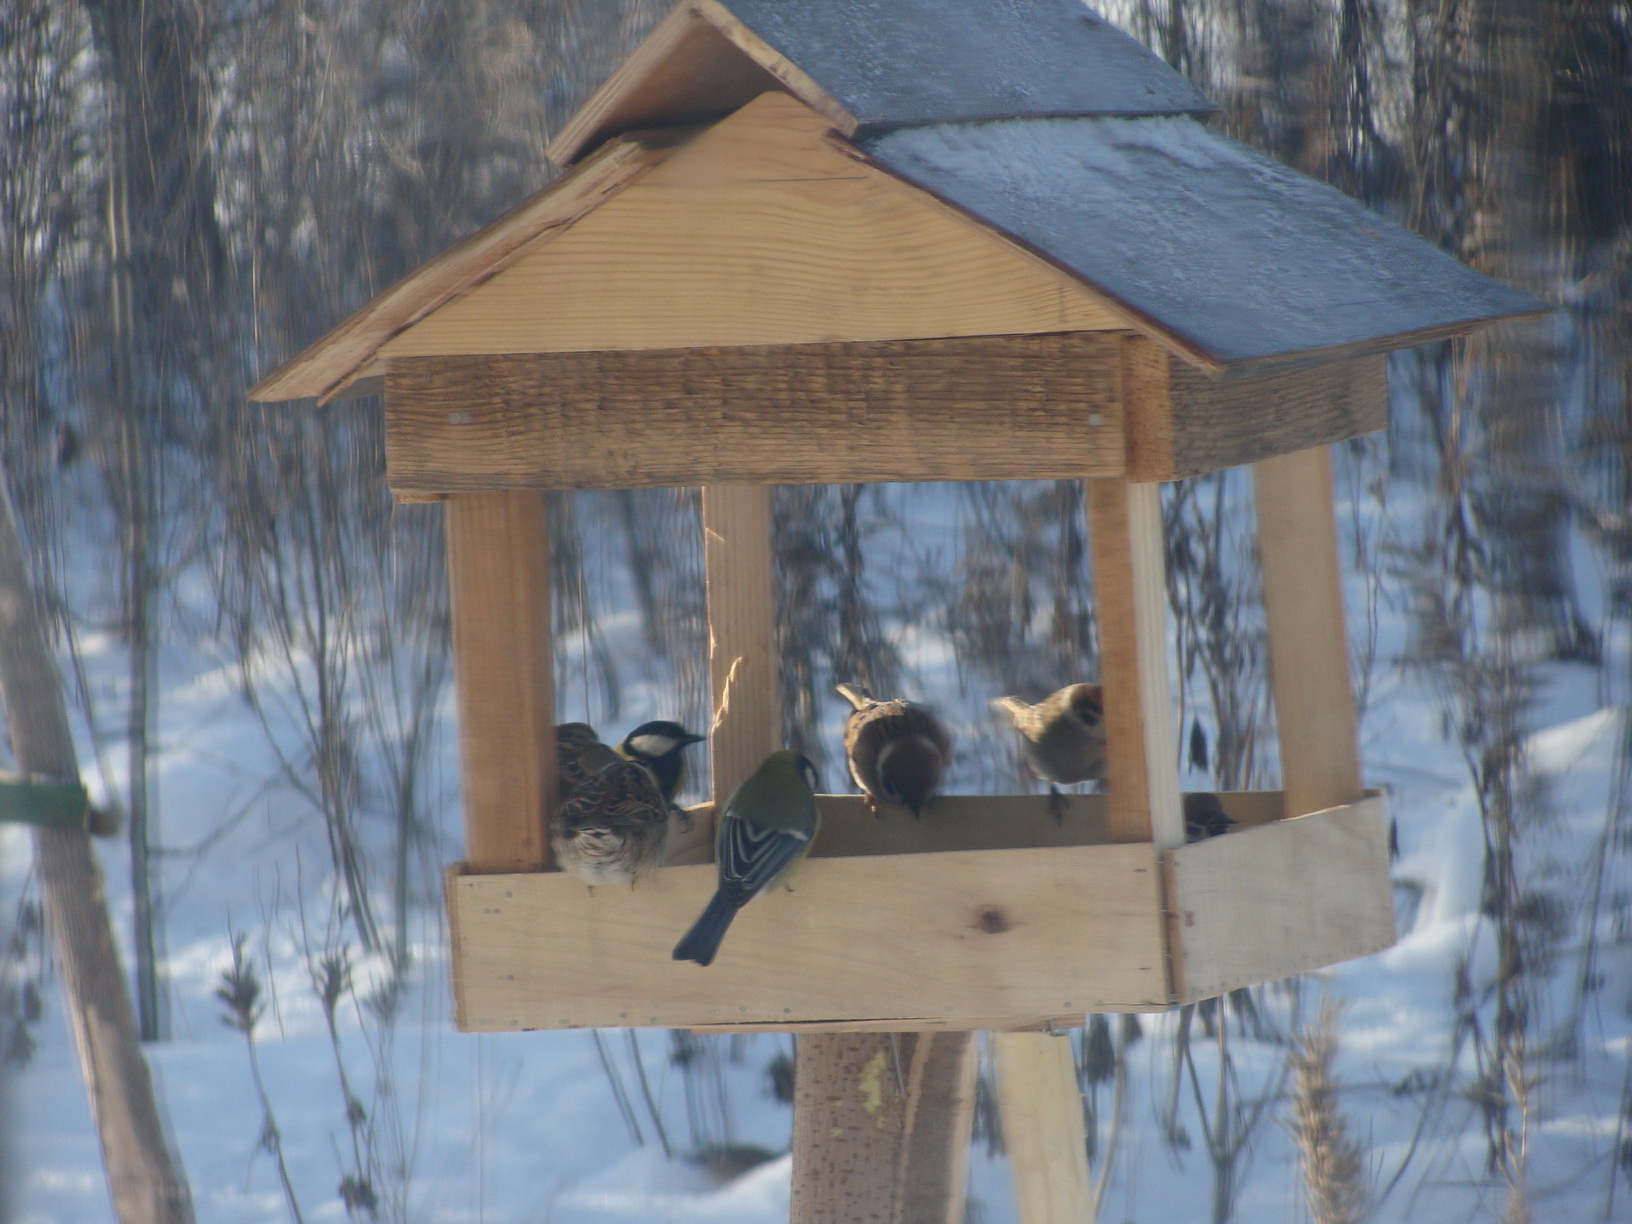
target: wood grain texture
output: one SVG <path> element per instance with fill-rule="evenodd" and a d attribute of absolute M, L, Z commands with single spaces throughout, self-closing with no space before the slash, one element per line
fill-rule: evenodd
<path fill-rule="evenodd" d="M 387 476 L 397 496 L 506 488 L 623 488 L 735 482 L 826 483 L 872 480 L 1063 478 L 1120 474 L 1124 458 L 1116 340 L 1101 333 L 1058 334 L 720 349 L 412 358 L 391 361 L 387 402 Z"/>
<path fill-rule="evenodd" d="M 901 1224 L 965 1224 L 965 1204 L 978 1063 L 978 1039 L 974 1031 L 903 1033 L 896 1039 L 908 1067 L 905 1076 L 908 1100 L 907 1131 L 901 1170 Z"/>
<path fill-rule="evenodd" d="M 1064 795 L 1059 821 L 1051 814 L 1047 795 L 940 795 L 920 820 L 888 807 L 875 817 L 860 795 L 817 795 L 822 824 L 811 851 L 813 858 L 1112 844 L 1108 795 Z M 666 862 L 676 866 L 712 860 L 711 839 L 712 803 L 691 807 L 692 829 L 672 833 Z M 1215 792 L 1227 814 L 1240 826 L 1257 825 L 1282 818 L 1285 800 L 1282 791 Z"/>
<path fill-rule="evenodd" d="M 1353 802 L 1362 791 L 1357 718 L 1352 688 L 1330 452 L 1325 446 L 1258 462 L 1253 469 L 1271 676 L 1287 815 L 1294 816 Z"/>
<path fill-rule="evenodd" d="M 534 492 L 464 494 L 447 500 L 446 523 L 454 667 L 458 708 L 467 859 L 470 870 L 504 872 L 543 868 L 550 863 L 546 826 L 555 797 L 554 702 L 548 531 L 544 494 Z"/>
<path fill-rule="evenodd" d="M 783 747 L 780 699 L 780 676 L 775 634 L 776 613 L 770 489 L 767 485 L 711 484 L 702 489 L 706 597 L 710 637 L 709 661 L 714 714 L 709 736 L 713 793 L 716 806 L 721 805 L 770 753 Z"/>
<path fill-rule="evenodd" d="M 973 1116 L 976 1041 L 972 1031 L 800 1035 L 796 1062 L 790 1224 L 850 1224 L 863 1220 L 892 1224 L 963 1224 L 969 1141 Z"/>
<path fill-rule="evenodd" d="M 1127 425 L 1130 479 L 1143 482 L 1184 478 L 1348 439 L 1387 428 L 1387 354 L 1358 357 L 1267 374 L 1219 378 L 1170 355 L 1146 337 L 1130 336 L 1125 340 L 1124 379 L 1129 388 Z"/>
<path fill-rule="evenodd" d="M 938 795 L 920 820 L 896 808 L 886 808 L 876 817 L 860 795 L 817 795 L 816 805 L 821 813 L 821 827 L 810 853 L 817 858 L 845 858 L 868 854 L 936 854 L 942 850 L 1018 850 L 1041 845 L 1104 845 L 1110 842 L 1110 817 L 1106 795 L 1066 795 L 1058 822 L 1049 810 L 1048 795 Z M 713 862 L 713 847 L 706 832 L 713 820 L 713 805 L 704 802 L 692 809 L 692 828 L 672 833 L 666 862 L 676 865 Z M 1279 817 L 1279 791 L 1271 800 Z"/>
<path fill-rule="evenodd" d="M 248 393 L 249 400 L 272 402 L 314 396 L 325 402 L 340 395 L 352 381 L 381 374 L 377 358 L 383 344 L 454 297 L 505 268 L 528 244 L 557 235 L 668 157 L 672 139 L 659 135 L 646 139 L 631 137 L 612 142 L 584 163 L 394 284 L 261 380 Z"/>
<path fill-rule="evenodd" d="M 1122 378 L 1128 479 L 1142 481 L 1170 479 L 1174 468 L 1174 413 L 1172 405 L 1172 372 L 1175 359 L 1170 353 L 1145 336 L 1125 332 L 1120 338 L 1122 354 Z"/>
<path fill-rule="evenodd" d="M 1176 995 L 1181 1004 L 1214 997 L 1241 986 L 1276 980 L 1382 950 L 1394 942 L 1394 918 L 1388 859 L 1388 821 L 1384 801 L 1376 791 L 1352 804 L 1237 831 L 1164 854 Z"/>
<path fill-rule="evenodd" d="M 787 1032 L 796 1035 L 812 1032 L 903 1032 L 992 1031 L 1057 1032 L 1084 1025 L 1085 1016 L 1080 1013 L 1066 1016 L 1020 1018 L 1012 1017 L 960 1017 L 952 1021 L 912 1017 L 901 1017 L 884 1020 L 852 1020 L 797 1023 L 789 1022 L 753 1024 L 692 1025 L 689 1030 L 699 1033 Z"/>
<path fill-rule="evenodd" d="M 1094 1217 L 1082 1096 L 1070 1039 L 1047 1033 L 1005 1032 L 992 1037 L 1002 1128 L 1013 1179 L 1019 1224 L 1091 1224 Z"/>
<path fill-rule="evenodd" d="M 692 123 L 730 113 L 763 92 L 781 87 L 778 79 L 688 3 L 680 5 L 658 24 L 568 121 L 545 149 L 547 157 L 556 165 L 564 167 L 597 148 L 608 139 L 630 131 Z"/>
<path fill-rule="evenodd" d="M 915 189 L 833 147 L 830 121 L 782 93 L 768 93 L 687 142 L 662 164 L 561 234 L 521 255 L 502 271 L 398 335 L 381 350 L 385 357 L 756 345 L 1105 329 L 1127 326 L 1085 285 Z"/>
<path fill-rule="evenodd" d="M 857 126 L 856 118 L 802 68 L 784 56 L 751 29 L 718 0 L 692 0 L 692 7 L 733 45 L 767 72 L 789 93 L 791 99 L 818 113 L 837 130 L 845 135 L 853 134 Z"/>
<path fill-rule="evenodd" d="M 796 1049 L 789 1224 L 900 1224 L 900 1173 L 904 1155 L 909 1108 L 900 1038 L 884 1033 L 836 1033 L 800 1036 Z"/>
<path fill-rule="evenodd" d="M 1100 679 L 1104 687 L 1108 762 L 1109 820 L 1113 839 L 1120 842 L 1152 842 L 1164 849 L 1185 843 L 1179 795 L 1173 707 L 1167 667 L 1165 568 L 1159 490 L 1155 485 L 1137 485 L 1116 479 L 1087 481 L 1090 546 L 1100 639 Z"/>
<path fill-rule="evenodd" d="M 189 1224 L 195 1218 L 186 1178 L 168 1145 L 119 959 L 98 859 L 84 830 L 40 829 L 33 831 L 35 867 L 70 1024 L 89 1098 L 113 1210 L 122 1224 Z M 61 681 L 32 592 L 26 561 L 4 477 L 0 474 L 0 702 L 5 708 L 15 762 L 25 774 L 75 780 L 79 772 Z"/>
<path fill-rule="evenodd" d="M 712 865 L 662 867 L 633 889 L 587 887 L 564 872 L 461 876 L 452 881 L 460 1018 L 465 1031 L 610 1026 L 778 1025 L 820 1021 L 938 1021 L 957 1028 L 1008 1016 L 1022 1023 L 1090 1011 L 1163 1010 L 1168 1003 L 1162 907 L 1152 846 L 1123 845 L 816 859 L 803 864 L 789 883 L 753 900 L 737 917 L 714 964 L 705 969 L 670 959 L 673 943 L 695 918 L 715 888 Z"/>

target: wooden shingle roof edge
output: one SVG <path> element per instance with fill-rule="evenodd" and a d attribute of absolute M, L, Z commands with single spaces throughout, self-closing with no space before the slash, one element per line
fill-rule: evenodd
<path fill-rule="evenodd" d="M 275 402 L 315 397 L 321 404 L 362 392 L 355 386 L 380 374 L 375 356 L 382 345 L 453 298 L 504 270 L 533 240 L 569 226 L 654 168 L 691 135 L 690 129 L 666 129 L 620 136 L 484 227 L 465 238 L 396 282 L 256 383 L 247 393 L 250 401 Z"/>
<path fill-rule="evenodd" d="M 983 0 L 835 0 L 681 0 L 556 135 L 546 153 L 556 165 L 567 165 L 621 131 L 672 124 L 695 124 L 728 114 L 768 88 L 781 88 L 827 118 L 843 136 L 904 125 L 1019 117 L 1207 113 L 1217 106 L 1147 48 L 1077 0 L 1009 0 L 1000 7 Z"/>

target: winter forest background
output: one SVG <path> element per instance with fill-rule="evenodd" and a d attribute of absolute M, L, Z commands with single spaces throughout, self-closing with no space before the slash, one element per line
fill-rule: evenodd
<path fill-rule="evenodd" d="M 245 387 L 385 285 L 544 183 L 546 138 L 665 10 L 659 0 L 3 0 L 0 20 L 0 450 L 64 669 L 88 784 L 125 821 L 121 841 L 99 844 L 147 1047 L 201 1220 L 775 1221 L 787 1211 L 788 1039 L 613 1031 L 466 1037 L 450 1030 L 439 873 L 459 840 L 440 509 L 390 501 L 375 402 L 251 407 Z M 1623 0 L 1125 0 L 1104 10 L 1221 102 L 1221 128 L 1389 214 L 1478 268 L 1558 304 L 1554 317 L 1394 356 L 1389 433 L 1338 448 L 1340 511 L 1368 781 L 1391 792 L 1401 945 L 1384 955 L 1170 1017 L 1094 1018 L 1076 1039 L 1104 1220 L 1632 1220 L 1632 259 L 1632 5 Z M 1032 787 L 984 702 L 998 692 L 1040 693 L 1093 671 L 1093 613 L 1079 485 L 1038 483 L 782 488 L 777 494 L 786 734 L 837 779 L 838 678 L 942 703 L 962 733 L 954 792 Z M 619 734 L 647 716 L 709 721 L 697 490 L 559 495 L 552 500 L 560 711 Z M 1247 473 L 1235 470 L 1165 489 L 1172 634 L 1189 788 L 1276 785 Z M 0 1050 L 10 1070 L 5 1191 L 19 1221 L 110 1219 L 93 1132 L 44 934 L 26 834 L 0 829 Z M 1013 1219 L 998 1125 L 979 1111 L 969 1216 L 987 1224 Z"/>

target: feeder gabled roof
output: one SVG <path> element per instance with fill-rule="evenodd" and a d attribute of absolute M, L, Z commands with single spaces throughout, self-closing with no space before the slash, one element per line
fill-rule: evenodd
<path fill-rule="evenodd" d="M 366 392 L 392 355 L 759 344 L 1095 329 L 1121 325 L 1140 331 L 1211 372 L 1243 373 L 1402 348 L 1548 308 L 1540 300 L 1487 278 L 1333 189 L 1209 130 L 1189 116 L 1206 101 L 1159 60 L 1070 0 L 683 0 L 557 138 L 569 158 L 593 148 L 581 163 L 491 226 L 410 274 L 250 390 L 257 401 Z M 813 233 L 844 248 L 829 254 L 844 267 L 866 260 L 865 294 L 834 281 L 830 318 L 810 335 L 766 335 L 752 327 L 699 338 L 641 326 L 619 336 L 573 339 L 544 305 L 562 255 L 582 256 L 593 243 L 555 240 L 607 228 L 645 208 L 653 214 L 631 233 L 674 231 L 655 247 L 626 236 L 598 247 L 568 306 L 599 306 L 637 323 L 660 310 L 654 294 L 615 297 L 614 287 L 649 284 L 649 272 L 706 296 L 728 283 L 750 319 L 767 291 L 797 297 Z M 925 257 L 926 229 L 896 215 L 919 207 L 954 216 L 998 253 L 1062 281 L 1049 323 L 1017 318 L 959 281 L 965 317 L 926 332 L 905 300 L 947 292 L 947 284 L 889 269 Z M 724 178 L 703 150 L 755 131 Z M 456 349 L 427 348 L 438 321 L 468 315 Z M 673 218 L 697 211 L 726 227 L 700 244 Z M 648 171 L 690 165 L 683 191 L 647 185 Z M 732 115 L 699 134 L 676 124 L 682 115 L 729 110 Z M 935 259 L 973 247 L 939 226 Z M 875 193 L 905 231 L 846 195 Z M 836 196 L 799 183 L 855 179 Z M 525 270 L 537 283 L 530 295 L 504 291 Z M 856 323 L 857 301 L 871 306 L 870 323 Z M 486 329 L 482 318 L 506 318 L 507 327 Z"/>
<path fill-rule="evenodd" d="M 552 160 L 565 165 L 613 134 L 651 126 L 696 122 L 732 111 L 766 88 L 784 88 L 827 117 L 844 136 L 903 125 L 1022 117 L 1199 113 L 1215 109 L 1210 100 L 1145 47 L 1076 0 L 684 0 L 571 120 L 548 150 Z"/>
<path fill-rule="evenodd" d="M 1069 118 L 913 127 L 856 139 L 860 149 L 888 172 L 932 193 L 1072 273 L 1127 311 L 1141 326 L 1208 367 L 1235 371 L 1415 345 L 1465 331 L 1479 323 L 1548 310 L 1544 302 L 1474 271 L 1425 240 L 1374 213 L 1341 192 L 1202 126 L 1186 116 L 1130 118 Z"/>

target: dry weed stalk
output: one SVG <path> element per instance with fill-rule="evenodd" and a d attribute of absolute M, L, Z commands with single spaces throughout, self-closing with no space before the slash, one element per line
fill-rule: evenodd
<path fill-rule="evenodd" d="M 1296 1035 L 1290 1057 L 1293 1077 L 1291 1127 L 1299 1152 L 1309 1210 L 1316 1224 L 1358 1224 L 1365 1217 L 1369 1198 L 1364 1148 L 1350 1132 L 1338 1106 L 1339 1086 L 1332 1072 L 1337 1050 L 1337 1007 L 1329 1001 L 1323 1004 L 1316 1020 Z"/>

